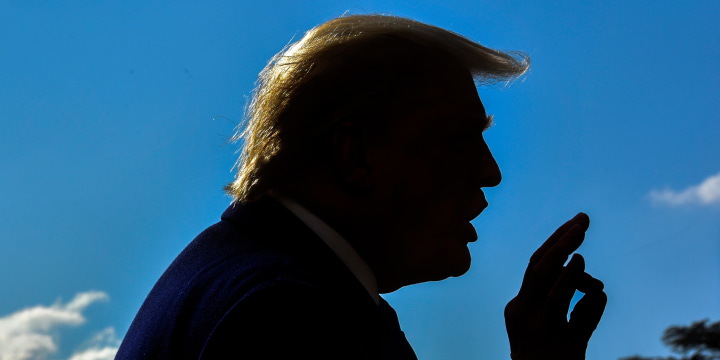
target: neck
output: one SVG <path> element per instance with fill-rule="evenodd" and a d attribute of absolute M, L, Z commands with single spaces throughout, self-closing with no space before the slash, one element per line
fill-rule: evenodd
<path fill-rule="evenodd" d="M 372 202 L 369 197 L 355 194 L 349 194 L 341 189 L 326 177 L 315 177 L 294 182 L 292 187 L 285 186 L 278 189 L 279 192 L 292 199 L 325 222 L 336 231 L 347 241 L 374 273 L 380 294 L 392 292 L 403 286 L 396 268 L 393 259 L 393 251 L 388 248 L 390 231 L 389 220 L 383 220 L 378 216 L 379 210 Z"/>

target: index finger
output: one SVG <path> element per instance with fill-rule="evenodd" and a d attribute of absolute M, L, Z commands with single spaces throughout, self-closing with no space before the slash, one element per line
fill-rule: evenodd
<path fill-rule="evenodd" d="M 534 253 L 531 257 L 528 268 L 532 267 L 541 260 L 546 253 L 576 225 L 579 225 L 583 231 L 588 229 L 590 220 L 587 214 L 581 212 L 558 228 Z M 568 255 L 577 249 L 577 247 L 568 253 Z"/>
<path fill-rule="evenodd" d="M 572 220 L 560 227 L 534 254 L 526 271 L 520 291 L 523 296 L 534 301 L 539 301 L 545 297 L 556 282 L 562 273 L 564 264 L 568 258 L 582 243 L 584 239 L 584 234 L 589 224 L 589 219 L 586 215 L 581 213 Z"/>

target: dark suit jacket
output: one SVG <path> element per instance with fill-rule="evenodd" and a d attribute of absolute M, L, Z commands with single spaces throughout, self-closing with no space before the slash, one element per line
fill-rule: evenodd
<path fill-rule="evenodd" d="M 341 261 L 309 228 L 275 200 L 266 198 L 247 205 L 235 203 L 226 210 L 221 221 L 202 232 L 174 261 L 155 285 L 136 316 L 117 354 L 116 359 L 278 359 L 282 358 L 341 359 L 417 359 L 393 319 L 394 313 L 383 299 L 380 309 L 361 284 Z"/>

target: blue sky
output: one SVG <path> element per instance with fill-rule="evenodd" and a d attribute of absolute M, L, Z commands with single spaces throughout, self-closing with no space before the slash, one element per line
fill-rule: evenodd
<path fill-rule="evenodd" d="M 220 188 L 231 180 L 236 147 L 227 144 L 259 72 L 272 55 L 312 26 L 345 13 L 385 12 L 409 17 L 453 30 L 491 47 L 528 52 L 532 68 L 522 80 L 478 89 L 480 96 L 497 123 L 485 134 L 503 172 L 503 184 L 486 192 L 491 206 L 475 221 L 480 240 L 471 246 L 474 267 L 464 277 L 404 288 L 385 297 L 396 307 L 406 334 L 421 359 L 508 359 L 509 353 L 502 317 L 503 305 L 517 293 L 528 256 L 556 227 L 579 211 L 588 212 L 592 223 L 581 252 L 586 258 L 588 271 L 605 282 L 610 301 L 588 352 L 588 359 L 612 359 L 633 354 L 666 355 L 659 338 L 666 326 L 707 318 L 720 321 L 720 26 L 720 3 L 713 1 L 407 1 L 328 1 L 88 2 L 0 1 L 0 167 L 0 340 L 27 345 L 31 351 L 14 359 L 81 359 L 80 354 L 109 354 L 124 334 L 147 293 L 169 263 L 195 235 L 217 220 L 229 201 Z"/>

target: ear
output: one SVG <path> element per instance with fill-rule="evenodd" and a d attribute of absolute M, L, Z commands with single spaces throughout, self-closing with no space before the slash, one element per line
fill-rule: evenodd
<path fill-rule="evenodd" d="M 341 182 L 342 186 L 352 191 L 365 192 L 373 188 L 374 183 L 372 169 L 372 163 L 369 159 L 369 149 L 370 143 L 366 128 L 353 121 L 348 121 L 337 125 L 333 134 L 332 142 L 333 160 L 338 180 Z"/>

